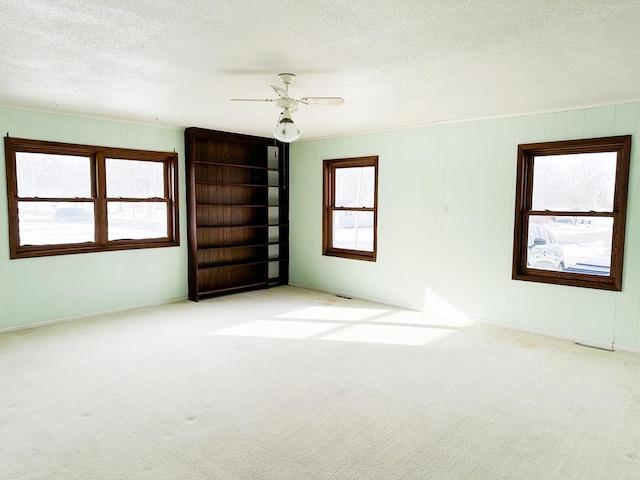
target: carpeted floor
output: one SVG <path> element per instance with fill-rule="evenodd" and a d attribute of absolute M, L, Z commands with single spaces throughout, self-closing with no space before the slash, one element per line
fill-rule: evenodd
<path fill-rule="evenodd" d="M 290 286 L 192 303 L 182 303 L 0 335 L 0 480 L 47 479 L 81 480 L 100 479 L 278 479 L 456 479 L 640 479 L 640 354 L 608 352 L 573 345 L 569 342 L 460 320 L 453 321 L 356 300 L 348 300 Z"/>

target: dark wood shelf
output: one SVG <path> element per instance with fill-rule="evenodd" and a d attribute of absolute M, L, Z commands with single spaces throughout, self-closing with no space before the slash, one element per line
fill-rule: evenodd
<path fill-rule="evenodd" d="M 251 208 L 279 208 L 281 205 L 257 204 L 239 204 L 227 203 L 223 204 L 217 203 L 198 203 L 196 207 L 228 207 Z"/>
<path fill-rule="evenodd" d="M 230 249 L 247 248 L 256 248 L 273 246 L 288 245 L 288 242 L 279 242 L 269 242 L 249 244 L 222 245 L 211 247 L 199 247 L 199 251 L 214 250 Z"/>
<path fill-rule="evenodd" d="M 216 162 L 202 161 L 195 161 L 195 164 L 199 165 L 203 165 L 217 167 L 227 167 L 247 169 L 254 169 L 268 171 L 275 171 L 280 172 L 286 170 L 279 168 L 275 168 L 264 166 L 254 165 L 232 164 Z"/>
<path fill-rule="evenodd" d="M 288 239 L 288 144 L 274 144 L 273 139 L 220 132 L 188 127 L 185 132 L 189 239 L 189 298 L 195 301 L 206 296 L 288 283 L 289 244 Z M 278 217 L 270 219 L 273 209 L 278 209 Z M 270 247 L 278 246 L 277 252 Z"/>
<path fill-rule="evenodd" d="M 209 296 L 221 293 L 242 290 L 248 290 L 253 289 L 257 287 L 266 287 L 271 280 L 266 281 L 268 282 L 261 282 L 257 283 L 240 285 L 236 286 L 230 286 L 213 289 L 198 292 L 201 297 Z"/>
<path fill-rule="evenodd" d="M 280 186 L 278 185 L 261 184 L 241 183 L 222 182 L 200 181 L 195 181 L 196 185 L 209 185 L 213 186 L 236 187 L 261 188 L 277 188 Z"/>
<path fill-rule="evenodd" d="M 232 228 L 236 229 L 243 228 L 247 229 L 250 228 L 257 228 L 280 227 L 288 227 L 288 224 L 257 224 L 255 225 L 213 225 L 209 226 L 205 225 L 201 225 L 196 228 L 201 229 L 209 228 L 213 229 L 228 228 Z"/>
<path fill-rule="evenodd" d="M 229 268 L 236 268 L 255 265 L 263 265 L 269 263 L 269 260 L 250 260 L 252 261 L 232 262 L 214 264 L 212 263 L 199 264 L 198 267 L 200 269 L 206 269 Z"/>

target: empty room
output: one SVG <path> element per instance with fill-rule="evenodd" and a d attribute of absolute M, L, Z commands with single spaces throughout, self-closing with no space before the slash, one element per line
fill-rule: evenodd
<path fill-rule="evenodd" d="M 493 0 L 473 2 L 369 2 L 149 1 L 6 0 L 0 7 L 0 130 L 4 135 L 0 188 L 0 480 L 313 479 L 640 479 L 640 36 L 640 5 L 629 1 L 535 2 Z"/>

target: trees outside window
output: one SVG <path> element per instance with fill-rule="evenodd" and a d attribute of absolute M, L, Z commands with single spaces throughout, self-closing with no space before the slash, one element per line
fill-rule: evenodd
<path fill-rule="evenodd" d="M 361 260 L 376 261 L 377 195 L 377 178 L 378 156 L 356 158 L 324 160 L 324 173 L 323 242 L 323 254 Z"/>
<path fill-rule="evenodd" d="M 615 290 L 621 290 L 627 196 L 631 142 L 631 136 L 612 137 L 519 145 L 514 238 L 513 279 Z"/>

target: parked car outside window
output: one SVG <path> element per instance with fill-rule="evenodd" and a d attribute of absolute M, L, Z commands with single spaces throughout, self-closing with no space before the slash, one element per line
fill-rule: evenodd
<path fill-rule="evenodd" d="M 87 223 L 93 221 L 93 213 L 88 211 L 81 208 L 66 207 L 56 209 L 54 215 L 54 220 L 60 222 Z"/>
<path fill-rule="evenodd" d="M 545 227 L 535 224 L 529 224 L 528 243 L 527 266 L 530 268 L 545 270 L 564 270 L 565 266 L 564 261 L 564 252 L 561 246 L 557 242 L 552 233 Z"/>

